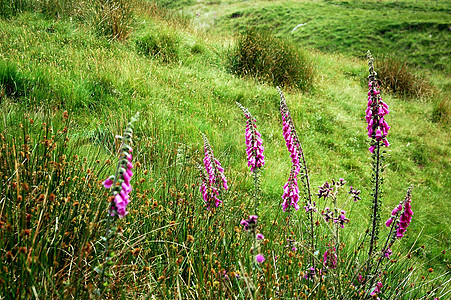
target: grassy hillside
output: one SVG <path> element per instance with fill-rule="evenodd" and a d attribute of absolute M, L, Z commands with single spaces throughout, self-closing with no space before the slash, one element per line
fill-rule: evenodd
<path fill-rule="evenodd" d="M 0 169 L 4 182 L 1 186 L 1 225 L 12 238 L 3 240 L 1 264 L 7 269 L 0 282 L 6 295 L 27 284 L 26 294 L 39 293 L 40 297 L 77 296 L 86 288 L 94 296 L 94 288 L 82 280 L 96 274 L 92 270 L 99 259 L 94 253 L 102 251 L 107 195 L 100 188 L 100 183 L 113 172 L 115 155 L 119 145 L 114 136 L 121 133 L 129 119 L 139 110 L 140 114 L 134 133 L 135 183 L 129 215 L 117 222 L 124 232 L 116 239 L 117 261 L 112 294 L 135 298 L 152 294 L 170 299 L 178 296 L 216 299 L 234 293 L 218 287 L 210 270 L 239 270 L 238 258 L 244 259 L 250 245 L 240 233 L 240 221 L 252 213 L 253 180 L 246 163 L 244 136 L 244 119 L 235 101 L 249 108 L 256 120 L 264 141 L 266 164 L 261 176 L 260 228 L 270 242 L 265 244 L 268 255 L 289 234 L 283 226 L 284 216 L 281 212 L 281 194 L 290 170 L 290 162 L 282 135 L 278 93 L 273 86 L 249 77 L 239 77 L 230 73 L 228 63 L 236 38 L 202 31 L 184 17 L 155 5 L 139 3 L 133 11 L 133 21 L 122 39 L 114 39 L 89 22 L 74 18 L 56 18 L 37 12 L 25 12 L 0 19 L 0 103 L 2 154 Z M 370 39 L 366 45 L 359 39 L 362 48 L 339 48 L 330 55 L 312 49 L 307 53 L 316 69 L 312 90 L 303 92 L 293 88 L 284 91 L 305 152 L 314 191 L 327 180 L 345 178 L 349 184 L 362 190 L 362 200 L 348 207 L 350 241 L 358 238 L 356 233 L 369 226 L 371 198 L 371 162 L 365 121 L 367 64 L 360 57 L 359 49 L 373 48 L 377 58 L 379 48 Z M 448 203 L 451 198 L 450 126 L 446 121 L 432 122 L 439 102 L 449 98 L 445 76 L 434 75 L 435 98 L 419 101 L 383 94 L 392 111 L 386 119 L 392 127 L 389 138 L 391 144 L 386 160 L 382 219 L 388 217 L 393 207 L 404 198 L 406 189 L 412 184 L 414 218 L 406 236 L 394 249 L 409 250 L 427 268 L 449 270 L 450 225 L 445 216 L 451 213 Z M 200 194 L 197 164 L 203 156 L 201 131 L 206 135 L 223 167 L 230 186 L 220 215 L 213 217 L 204 208 Z M 289 3 L 281 8 L 278 1 L 259 3 L 260 16 L 265 16 L 265 11 L 282 11 L 308 5 L 305 10 L 312 14 L 325 15 L 319 10 L 328 7 L 361 9 L 357 4 L 340 2 Z M 224 31 L 241 18 L 258 24 L 249 8 L 232 2 L 230 7 L 218 13 L 218 24 Z M 425 62 L 436 69 L 449 70 L 449 60 L 426 60 L 429 54 L 445 57 L 450 48 L 442 44 L 413 56 L 417 63 Z M 448 12 L 440 2 L 436 10 L 426 9 L 425 16 L 419 15 L 418 23 L 432 13 L 435 17 L 433 24 L 444 23 L 442 16 Z M 56 197 L 55 202 L 46 206 L 38 194 Z M 314 37 L 311 31 L 312 45 L 323 50 L 329 49 Z M 280 25 L 280 34 L 289 34 L 288 18 L 281 17 L 288 24 Z M 304 222 L 302 209 L 295 214 L 294 221 Z M 244 13 L 238 18 L 225 19 L 236 10 Z M 34 239 L 26 238 L 25 229 L 31 229 Z M 42 274 L 43 282 L 33 278 L 32 273 Z M 19 184 L 24 177 L 31 189 Z M 289 276 L 300 277 L 294 267 Z M 339 36 L 341 31 L 330 28 L 330 32 Z M 55 148 L 48 147 L 49 141 L 55 141 Z M 301 228 L 292 233 L 298 239 Z M 4 282 L 15 282 L 12 288 Z M 241 286 L 242 297 L 247 289 Z M 185 9 L 195 11 L 196 5 Z M 244 263 L 250 268 L 252 260 Z M 206 244 L 212 246 L 203 252 Z"/>
<path fill-rule="evenodd" d="M 364 54 L 369 48 L 378 57 L 388 54 L 392 54 L 424 69 L 431 68 L 450 74 L 450 51 L 449 28 L 451 20 L 451 1 L 409 1 L 255 1 L 251 3 L 247 1 L 234 1 L 200 2 L 196 5 L 187 8 L 184 4 L 178 8 L 194 18 L 194 23 L 209 30 L 218 31 L 244 32 L 251 27 L 275 32 L 279 35 L 291 38 L 300 46 L 314 48 L 330 53 L 340 53 L 364 59 Z M 200 15 L 195 17 L 195 12 Z"/>

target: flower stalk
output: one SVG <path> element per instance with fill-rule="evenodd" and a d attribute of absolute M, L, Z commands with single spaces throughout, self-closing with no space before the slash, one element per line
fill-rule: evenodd
<path fill-rule="evenodd" d="M 101 267 L 101 282 L 100 295 L 104 293 L 104 288 L 108 286 L 108 283 L 106 277 L 106 268 L 109 263 L 114 257 L 114 252 L 109 252 L 110 242 L 116 235 L 117 229 L 112 226 L 117 219 L 125 217 L 128 213 L 126 208 L 130 201 L 129 193 L 131 192 L 132 188 L 130 181 L 133 174 L 132 170 L 133 166 L 132 161 L 132 154 L 133 150 L 131 146 L 133 133 L 134 122 L 138 121 L 139 113 L 136 113 L 135 115 L 127 125 L 123 136 L 115 136 L 122 140 L 119 150 L 119 158 L 115 173 L 103 182 L 103 186 L 108 189 L 112 188 L 112 197 L 110 197 L 110 204 L 108 211 L 106 230 L 105 237 L 101 237 L 105 244 L 103 263 Z"/>
<path fill-rule="evenodd" d="M 290 156 L 292 160 L 292 170 L 288 181 L 284 188 L 284 192 L 282 197 L 284 200 L 283 204 L 284 211 L 289 211 L 288 207 L 292 206 L 296 210 L 300 207 L 297 203 L 299 198 L 298 179 L 298 175 L 300 175 L 300 180 L 304 186 L 305 194 L 305 205 L 310 226 L 310 242 L 311 252 L 315 253 L 314 217 L 313 216 L 315 204 L 312 200 L 308 170 L 303 150 L 299 139 L 283 93 L 279 87 L 276 88 L 280 96 L 280 109 L 283 125 L 283 133 Z M 315 268 L 315 259 L 312 255 L 312 267 Z"/>
<path fill-rule="evenodd" d="M 372 226 L 370 236 L 370 241 L 368 255 L 370 263 L 374 252 L 377 251 L 377 244 L 379 233 L 380 219 L 379 212 L 381 204 L 381 186 L 383 181 L 381 176 L 382 168 L 381 169 L 383 159 L 381 147 L 383 146 L 387 147 L 390 145 L 387 139 L 388 132 L 390 128 L 385 120 L 385 117 L 389 112 L 387 104 L 383 102 L 380 94 L 380 90 L 377 78 L 377 74 L 374 69 L 373 62 L 373 58 L 369 50 L 367 54 L 369 71 L 368 82 L 368 100 L 366 112 L 366 116 L 368 135 L 371 140 L 371 145 L 369 149 L 373 157 L 373 184 L 374 182 L 372 213 L 371 212 Z"/>

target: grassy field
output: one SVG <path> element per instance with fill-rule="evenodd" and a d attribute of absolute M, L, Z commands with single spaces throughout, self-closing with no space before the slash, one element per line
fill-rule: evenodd
<path fill-rule="evenodd" d="M 363 228 L 369 228 L 371 199 L 372 175 L 365 120 L 367 64 L 361 58 L 370 48 L 376 58 L 387 52 L 401 53 L 415 64 L 430 69 L 434 95 L 421 101 L 383 94 L 392 112 L 386 117 L 391 127 L 389 138 L 391 144 L 386 159 L 384 190 L 381 217 L 384 221 L 412 183 L 414 216 L 407 235 L 392 249 L 400 254 L 400 264 L 389 267 L 400 274 L 391 281 L 399 280 L 409 252 L 417 262 L 412 280 L 418 287 L 429 289 L 434 285 L 427 280 L 440 276 L 448 281 L 450 262 L 449 249 L 451 228 L 446 216 L 450 214 L 451 185 L 449 107 L 445 119 L 434 120 L 438 105 L 449 98 L 449 41 L 446 37 L 450 15 L 447 2 L 439 0 L 438 5 L 401 1 L 397 4 L 371 2 L 375 7 L 367 10 L 360 1 L 268 2 L 241 3 L 234 1 L 196 3 L 188 1 L 170 4 L 169 9 L 184 10 L 185 16 L 155 5 L 136 1 L 126 33 L 120 40 L 104 34 L 94 19 L 49 16 L 39 12 L 27 11 L 0 19 L 0 75 L 1 157 L 0 222 L 2 231 L 0 288 L 6 298 L 14 296 L 17 289 L 23 289 L 23 296 L 48 298 L 93 297 L 101 279 L 94 269 L 102 260 L 108 194 L 101 188 L 101 182 L 114 172 L 114 163 L 119 143 L 113 136 L 121 133 L 135 112 L 141 112 L 134 133 L 134 175 L 129 216 L 117 221 L 120 233 L 113 242 L 116 253 L 108 294 L 128 298 L 202 298 L 249 297 L 250 280 L 264 290 L 255 298 L 280 295 L 298 297 L 304 284 L 319 299 L 328 294 L 298 279 L 309 265 L 304 256 L 285 253 L 285 238 L 292 237 L 302 244 L 304 215 L 302 207 L 293 217 L 293 233 L 283 226 L 285 217 L 281 211 L 282 189 L 290 171 L 290 162 L 283 138 L 279 111 L 279 96 L 273 85 L 230 73 L 228 63 L 236 38 L 229 34 L 231 29 L 244 30 L 249 24 L 274 31 L 305 47 L 315 70 L 312 88 L 304 92 L 292 87 L 284 91 L 305 152 L 313 191 L 327 180 L 345 178 L 349 185 L 362 190 L 362 200 L 347 207 L 347 215 L 351 220 L 344 235 L 349 241 L 345 248 L 350 254 Z M 249 250 L 252 244 L 239 224 L 252 213 L 254 186 L 246 161 L 244 138 L 245 122 L 236 100 L 247 107 L 256 119 L 264 141 L 266 164 L 261 176 L 260 232 L 269 240 L 262 245 L 267 261 L 264 267 L 255 269 Z M 204 156 L 201 132 L 205 134 L 225 170 L 230 187 L 216 216 L 205 209 L 199 190 L 198 165 Z M 384 22 L 359 21 L 374 15 L 384 8 Z M 271 267 L 275 254 L 287 265 L 278 272 Z M 240 273 L 246 280 L 229 282 L 224 279 L 223 271 L 230 275 Z M 281 291 L 271 286 L 282 273 L 287 279 L 280 279 Z M 289 11 L 303 10 L 294 21 Z M 386 289 L 383 294 L 388 299 L 397 293 Z M 423 10 L 412 18 L 412 8 Z M 414 291 L 403 296 L 407 300 L 415 295 Z M 335 292 L 335 282 L 325 288 Z M 305 25 L 292 32 L 297 22 Z M 445 283 L 441 295 L 450 291 Z M 427 284 L 419 283 L 424 274 Z M 356 14 L 363 18 L 351 22 Z M 412 49 L 403 51 L 408 43 Z M 327 204 L 317 202 L 321 209 Z"/>

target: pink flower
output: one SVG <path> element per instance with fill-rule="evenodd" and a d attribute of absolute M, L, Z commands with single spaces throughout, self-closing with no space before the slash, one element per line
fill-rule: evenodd
<path fill-rule="evenodd" d="M 103 181 L 102 185 L 103 184 L 105 188 L 109 189 L 112 185 L 114 182 L 114 176 L 110 176 L 109 178 L 104 181 Z"/>
<path fill-rule="evenodd" d="M 257 130 L 256 119 L 254 119 L 248 110 L 239 103 L 237 101 L 236 103 L 240 108 L 243 112 L 246 118 L 245 140 L 246 148 L 246 152 L 248 161 L 248 165 L 252 172 L 257 168 L 262 168 L 265 164 L 265 156 L 263 155 L 264 149 L 262 145 L 263 140 L 262 140 L 260 132 Z"/>
<path fill-rule="evenodd" d="M 369 72 L 370 71 L 368 88 L 369 86 L 367 108 L 365 111 L 365 118 L 368 125 L 367 128 L 369 137 L 377 141 L 383 141 L 383 144 L 387 147 L 390 145 L 386 137 L 390 128 L 385 120 L 384 116 L 390 112 L 386 103 L 382 101 L 380 94 L 379 88 L 378 81 L 376 77 L 376 72 L 374 72 L 373 61 L 371 57 L 369 64 L 370 66 Z M 374 145 L 369 148 L 370 153 L 374 153 L 375 146 Z"/>
<path fill-rule="evenodd" d="M 256 239 L 259 240 L 263 240 L 264 239 L 264 235 L 260 233 L 259 232 L 256 236 Z"/>
<path fill-rule="evenodd" d="M 227 180 L 224 174 L 224 170 L 220 163 L 214 156 L 213 151 L 205 135 L 203 135 L 204 143 L 204 157 L 203 161 L 205 169 L 205 171 L 202 171 L 202 182 L 200 186 L 200 190 L 203 199 L 206 204 L 208 210 L 213 206 L 218 207 L 222 202 L 219 198 L 221 189 L 228 190 Z"/>
<path fill-rule="evenodd" d="M 384 257 L 389 258 L 391 256 L 392 252 L 393 251 L 389 248 L 385 250 L 384 253 Z"/>
<path fill-rule="evenodd" d="M 390 227 L 393 221 L 392 217 L 391 219 L 390 217 L 385 223 L 386 227 Z"/>
<path fill-rule="evenodd" d="M 337 257 L 336 250 L 335 248 L 331 248 L 325 252 L 323 258 L 323 262 L 325 266 L 331 269 L 335 269 L 337 265 Z"/>
<path fill-rule="evenodd" d="M 257 263 L 263 263 L 265 261 L 265 257 L 261 254 L 257 254 L 259 255 L 256 255 L 255 260 L 256 258 Z"/>
<path fill-rule="evenodd" d="M 299 197 L 299 192 L 298 185 L 296 177 L 296 167 L 294 166 L 293 165 L 288 182 L 284 185 L 282 199 L 284 200 L 282 204 L 284 212 L 288 211 L 292 206 L 296 211 L 299 209 L 299 203 L 298 205 Z"/>

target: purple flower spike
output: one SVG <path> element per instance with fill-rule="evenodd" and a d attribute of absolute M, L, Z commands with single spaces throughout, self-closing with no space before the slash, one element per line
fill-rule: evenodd
<path fill-rule="evenodd" d="M 296 176 L 297 175 L 296 166 L 293 166 L 290 175 L 288 182 L 284 185 L 282 199 L 284 200 L 282 204 L 283 210 L 284 212 L 288 211 L 292 207 L 297 211 L 299 208 L 299 203 L 298 205 L 299 197 L 299 191 Z"/>
<path fill-rule="evenodd" d="M 118 136 L 122 141 L 120 152 L 119 162 L 117 167 L 116 174 L 111 176 L 103 182 L 104 188 L 111 188 L 114 184 L 113 193 L 114 198 L 109 209 L 109 214 L 112 216 L 117 216 L 121 218 L 128 214 L 126 207 L 130 202 L 129 194 L 132 190 L 132 187 L 130 183 L 133 172 L 131 171 L 133 167 L 132 160 L 132 152 L 133 150 L 130 145 L 132 141 L 133 129 L 133 124 L 138 118 L 139 114 L 136 114 L 128 124 L 125 130 L 124 137 Z M 120 182 L 122 184 L 115 184 Z"/>
<path fill-rule="evenodd" d="M 264 154 L 263 156 L 264 149 L 262 145 L 263 140 L 262 140 L 260 132 L 257 130 L 256 119 L 252 117 L 248 109 L 241 105 L 240 103 L 236 102 L 236 103 L 243 112 L 246 118 L 245 140 L 246 148 L 246 152 L 248 161 L 248 165 L 253 173 L 256 168 L 260 168 L 265 165 Z"/>
<path fill-rule="evenodd" d="M 336 248 L 334 247 L 332 248 L 331 248 L 324 253 L 323 260 L 323 264 L 327 267 L 331 269 L 335 269 L 337 265 L 337 259 Z"/>
<path fill-rule="evenodd" d="M 373 59 L 371 56 L 369 59 L 369 69 L 370 75 L 368 76 L 369 82 L 368 101 L 365 118 L 367 122 L 368 126 L 367 128 L 368 132 L 368 136 L 375 141 L 380 142 L 381 140 L 386 147 L 390 145 L 387 139 L 388 132 L 390 128 L 385 120 L 384 116 L 385 116 L 390 112 L 386 103 L 382 101 L 380 94 L 379 88 L 378 81 L 376 77 L 376 73 L 373 66 Z M 374 153 L 375 147 L 373 144 L 369 149 L 370 153 Z"/>
<path fill-rule="evenodd" d="M 219 198 L 221 189 L 228 190 L 227 180 L 224 174 L 224 170 L 220 163 L 214 156 L 213 151 L 206 136 L 202 134 L 204 141 L 204 157 L 203 161 L 205 169 L 203 170 L 201 168 L 201 173 L 202 182 L 200 186 L 200 190 L 203 199 L 209 211 L 213 206 L 216 207 L 220 206 L 223 202 Z"/>

